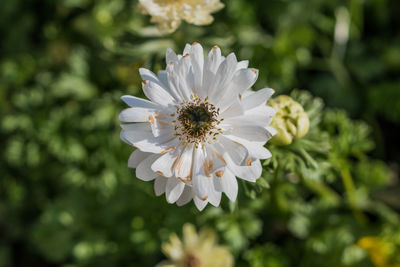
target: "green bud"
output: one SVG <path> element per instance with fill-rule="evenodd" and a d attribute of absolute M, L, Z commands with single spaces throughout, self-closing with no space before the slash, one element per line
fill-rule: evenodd
<path fill-rule="evenodd" d="M 284 95 L 282 95 L 270 100 L 268 103 L 268 105 L 274 108 L 277 112 L 272 121 L 271 126 L 277 130 L 277 133 L 271 140 L 272 143 L 278 145 L 288 145 L 292 143 L 293 139 L 298 139 L 303 137 L 308 132 L 310 124 L 308 116 L 301 105 L 288 96 Z"/>

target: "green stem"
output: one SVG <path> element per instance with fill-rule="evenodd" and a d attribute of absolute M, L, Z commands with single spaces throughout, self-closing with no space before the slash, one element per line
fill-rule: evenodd
<path fill-rule="evenodd" d="M 345 167 L 346 168 L 340 168 L 340 171 L 342 179 L 346 192 L 348 198 L 349 204 L 357 221 L 362 224 L 366 222 L 366 220 L 365 216 L 358 207 L 356 201 L 355 188 L 354 184 L 349 168 Z"/>
<path fill-rule="evenodd" d="M 303 180 L 305 185 L 311 190 L 322 197 L 323 200 L 326 200 L 326 203 L 330 205 L 335 206 L 339 205 L 340 201 L 340 197 L 338 194 L 323 183 L 309 178 L 304 178 Z"/>

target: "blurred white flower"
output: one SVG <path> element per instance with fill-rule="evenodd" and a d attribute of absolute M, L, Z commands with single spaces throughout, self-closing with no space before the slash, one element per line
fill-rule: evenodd
<path fill-rule="evenodd" d="M 197 234 L 193 225 L 189 224 L 185 224 L 183 227 L 183 238 L 182 242 L 175 234 L 171 234 L 169 242 L 162 245 L 162 249 L 164 253 L 169 259 L 169 261 L 163 262 L 157 265 L 157 267 L 231 267 L 235 264 L 233 258 L 227 247 L 217 245 L 216 235 L 214 231 L 205 229 L 203 229 Z"/>
<path fill-rule="evenodd" d="M 197 25 L 207 25 L 213 22 L 213 18 L 210 14 L 223 8 L 225 6 L 218 0 L 139 0 L 139 3 L 137 7 L 140 12 L 152 16 L 151 22 L 156 23 L 161 33 L 172 33 L 178 28 L 182 20 L 184 20 L 189 23 Z"/>
<path fill-rule="evenodd" d="M 186 45 L 183 55 L 177 55 L 168 48 L 166 55 L 167 68 L 156 75 L 143 67 L 139 70 L 142 78 L 143 91 L 150 101 L 132 96 L 123 96 L 122 100 L 132 107 L 120 112 L 119 119 L 123 122 L 136 122 L 132 124 L 122 124 L 121 140 L 137 148 L 129 159 L 128 166 L 136 169 L 136 176 L 145 181 L 155 180 L 155 191 L 157 196 L 166 193 L 167 202 L 183 205 L 193 199 L 198 209 L 202 210 L 209 202 L 215 206 L 219 205 L 222 191 L 232 201 L 236 200 L 238 188 L 236 177 L 252 182 L 260 177 L 262 170 L 260 159 L 270 158 L 271 154 L 263 145 L 276 133 L 269 125 L 275 112 L 273 108 L 264 105 L 275 90 L 266 88 L 253 93 L 249 88 L 255 83 L 258 76 L 258 70 L 248 67 L 248 61 L 237 62 L 235 55 L 231 53 L 226 58 L 222 56 L 219 47 L 214 46 L 209 53 L 208 58 L 204 60 L 203 47 L 199 44 Z"/>

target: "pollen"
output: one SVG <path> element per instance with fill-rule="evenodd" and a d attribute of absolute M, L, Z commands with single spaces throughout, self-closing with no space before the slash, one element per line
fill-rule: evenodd
<path fill-rule="evenodd" d="M 148 119 L 151 123 L 153 126 L 155 123 L 155 121 L 152 115 L 149 115 Z"/>
<path fill-rule="evenodd" d="M 215 174 L 218 178 L 221 178 L 223 174 L 223 170 L 218 170 L 220 171 L 216 171 Z"/>
<path fill-rule="evenodd" d="M 252 159 L 250 158 L 249 157 L 246 163 L 247 166 L 251 166 L 252 162 Z"/>

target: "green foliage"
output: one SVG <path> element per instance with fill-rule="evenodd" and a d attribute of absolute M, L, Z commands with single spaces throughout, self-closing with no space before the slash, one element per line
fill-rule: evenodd
<path fill-rule="evenodd" d="M 400 109 L 398 104 L 400 39 L 395 36 L 400 25 L 398 14 L 399 4 L 396 0 L 334 1 L 297 0 L 293 1 L 224 1 L 226 7 L 215 15 L 215 23 L 204 27 L 184 24 L 173 35 L 159 36 L 149 22 L 149 18 L 134 11 L 135 1 L 126 0 L 100 1 L 82 0 L 40 1 L 5 0 L 0 11 L 0 148 L 0 266 L 152 266 L 164 259 L 159 248 L 172 232 L 180 232 L 184 222 L 216 228 L 222 242 L 230 247 L 238 266 L 373 266 L 367 253 L 355 244 L 363 236 L 378 236 L 392 245 L 392 263 L 398 261 L 400 240 L 399 223 L 398 175 L 394 161 L 399 158 L 396 144 Z M 310 130 L 306 136 L 285 147 L 268 146 L 274 157 L 264 162 L 263 176 L 255 184 L 241 183 L 237 202 L 232 204 L 224 197 L 220 208 L 207 207 L 201 214 L 192 204 L 181 207 L 167 204 L 164 198 L 154 196 L 152 185 L 136 179 L 133 170 L 127 168 L 127 160 L 132 149 L 119 140 L 118 113 L 125 107 L 119 98 L 126 94 L 142 96 L 138 67 L 146 67 L 156 71 L 164 67 L 164 54 L 167 46 L 181 52 L 185 43 L 198 41 L 207 49 L 218 43 L 225 55 L 234 50 L 240 60 L 250 59 L 250 66 L 260 69 L 260 77 L 254 88 L 273 87 L 279 94 L 291 92 L 291 97 L 302 104 L 310 119 Z M 349 38 L 343 42 L 334 37 L 338 21 L 349 27 Z M 351 119 L 348 114 L 369 121 L 372 127 L 361 121 Z M 308 92 L 291 89 L 308 87 L 315 97 Z M 386 123 L 394 128 L 384 132 Z M 322 98 L 329 108 L 324 109 Z"/>

